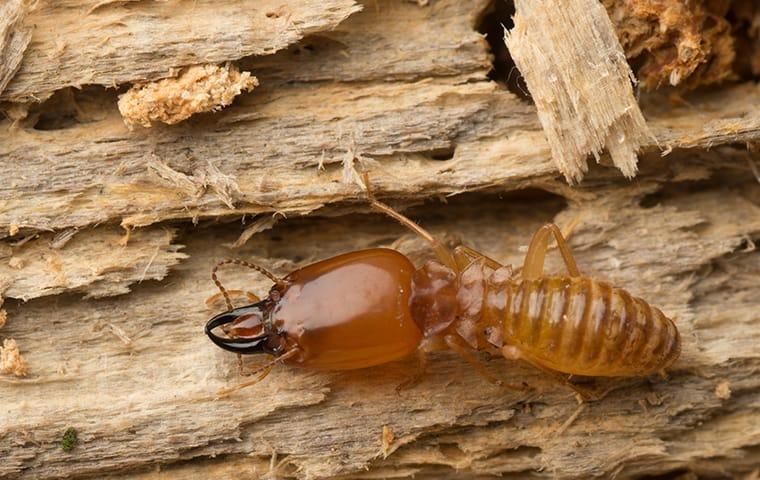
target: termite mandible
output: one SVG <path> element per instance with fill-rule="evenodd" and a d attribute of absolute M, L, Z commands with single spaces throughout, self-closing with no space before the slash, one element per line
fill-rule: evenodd
<path fill-rule="evenodd" d="M 417 351 L 423 359 L 426 352 L 443 348 L 452 349 L 492 381 L 499 382 L 479 365 L 471 350 L 486 350 L 511 359 L 520 359 L 548 373 L 601 377 L 632 377 L 664 372 L 680 355 L 680 337 L 675 324 L 658 309 L 622 289 L 582 275 L 558 226 L 546 223 L 532 237 L 520 274 L 469 247 L 461 246 L 451 250 L 418 225 L 375 198 L 365 177 L 370 207 L 393 218 L 428 242 L 437 258 L 418 269 L 404 255 L 392 249 L 376 248 L 352 252 L 310 264 L 280 279 L 260 266 L 239 260 L 222 260 L 212 269 L 212 277 L 229 310 L 210 319 L 204 331 L 220 348 L 240 354 L 268 354 L 275 357 L 254 372 L 254 379 L 222 392 L 229 393 L 262 380 L 278 362 L 325 370 L 344 370 L 364 368 L 401 359 Z M 236 263 L 256 270 L 275 282 L 265 300 L 248 294 L 253 303 L 234 309 L 229 294 L 215 275 L 219 266 Z M 569 275 L 545 276 L 544 261 L 550 236 L 554 236 Z M 221 326 L 225 336 L 214 333 Z"/>

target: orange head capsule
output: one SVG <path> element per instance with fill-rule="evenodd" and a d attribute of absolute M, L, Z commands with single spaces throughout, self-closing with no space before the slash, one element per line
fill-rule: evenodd
<path fill-rule="evenodd" d="M 406 257 L 394 250 L 378 248 L 349 253 L 309 265 L 293 272 L 272 288 L 268 297 L 263 301 L 223 313 L 210 320 L 206 326 L 206 332 L 214 343 L 227 350 L 242 354 L 267 353 L 278 356 L 291 352 L 288 362 L 320 369 L 339 370 L 361 368 L 381 364 L 406 356 L 417 348 L 422 336 L 420 329 L 413 319 L 409 307 L 414 267 Z M 222 338 L 213 331 L 221 325 L 226 335 Z"/>

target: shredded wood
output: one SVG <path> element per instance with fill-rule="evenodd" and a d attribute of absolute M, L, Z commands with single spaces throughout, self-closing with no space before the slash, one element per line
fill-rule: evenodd
<path fill-rule="evenodd" d="M 381 443 L 382 445 L 382 451 L 384 458 L 387 458 L 390 453 L 392 452 L 391 448 L 395 438 L 393 431 L 388 425 L 384 425 L 382 429 Z"/>
<path fill-rule="evenodd" d="M 166 77 L 170 71 L 197 64 L 218 64 L 254 55 L 270 55 L 312 34 L 333 29 L 348 17 L 363 9 L 352 0 L 226 0 L 222 1 L 198 0 L 186 5 L 170 1 L 140 1 L 132 2 L 100 0 L 54 1 L 20 0 L 36 6 L 24 19 L 23 28 L 33 29 L 32 38 L 21 65 L 5 90 L 0 95 L 0 99 L 15 102 L 42 101 L 58 90 L 69 86 L 96 85 L 112 87 L 124 84 L 159 80 Z"/>
<path fill-rule="evenodd" d="M 32 36 L 32 27 L 21 25 L 31 6 L 31 2 L 27 0 L 6 0 L 0 4 L 0 95 L 15 74 L 19 67 Z"/>
<path fill-rule="evenodd" d="M 634 183 L 610 167 L 591 168 L 584 185 L 573 189 L 560 180 L 534 107 L 490 79 L 489 45 L 475 26 L 494 0 L 437 0 L 422 8 L 415 1 L 375 0 L 333 28 L 355 5 L 350 0 L 199 0 L 179 10 L 176 2 L 74 0 L 37 3 L 35 37 L 2 99 L 26 99 L 66 87 L 43 104 L 29 107 L 28 117 L 0 117 L 1 236 L 16 235 L 0 242 L 0 293 L 16 300 L 5 303 L 9 321 L 0 334 L 18 341 L 32 379 L 0 374 L 0 478 L 112 478 L 121 480 L 182 478 L 375 479 L 529 477 L 543 479 L 618 478 L 686 472 L 702 476 L 752 474 L 760 430 L 753 394 L 760 391 L 757 300 L 760 269 L 760 192 L 753 169 L 758 157 L 743 146 L 760 140 L 760 87 L 751 82 L 689 93 L 677 105 L 649 92 L 642 96 L 643 111 L 658 141 L 673 150 L 664 160 L 649 140 Z M 358 371 L 326 372 L 280 364 L 258 384 L 219 398 L 216 393 L 252 379 L 241 375 L 235 355 L 217 348 L 202 332 L 208 319 L 227 307 L 203 302 L 218 291 L 208 274 L 216 261 L 233 256 L 250 260 L 281 276 L 317 260 L 367 247 L 396 247 L 418 266 L 429 257 L 429 246 L 390 219 L 369 213 L 360 186 L 342 182 L 345 166 L 348 180 L 368 171 L 378 196 L 398 208 L 415 201 L 410 217 L 453 246 L 460 241 L 519 269 L 532 234 L 547 220 L 573 229 L 569 241 L 583 274 L 625 288 L 676 318 L 684 353 L 666 378 L 596 380 L 605 398 L 578 408 L 569 388 L 528 365 L 481 353 L 489 371 L 505 381 L 527 383 L 531 391 L 513 391 L 490 384 L 453 352 L 432 352 L 419 385 L 396 392 L 420 366 L 410 360 Z M 254 94 L 208 119 L 128 132 L 117 109 L 116 91 L 101 86 L 162 79 L 173 68 L 231 61 L 238 55 L 252 55 L 236 64 L 263 80 Z M 248 291 L 266 295 L 272 282 L 243 268 L 229 268 L 221 278 L 239 307 Z M 61 449 L 61 434 L 70 426 L 81 432 L 82 446 L 69 455 Z M 547 256 L 547 274 L 567 272 L 555 250 Z M 119 36 L 122 31 L 148 31 L 160 34 Z M 120 231 L 118 224 L 155 226 Z M 94 82 L 80 91 L 65 85 Z M 20 271 L 6 262 L 19 257 Z"/>
<path fill-rule="evenodd" d="M 735 76 L 732 67 L 735 57 L 735 48 L 731 25 L 726 18 L 730 6 L 730 2 L 717 2 L 666 0 L 638 0 L 634 1 L 603 0 L 627 56 L 636 66 L 636 75 L 646 89 L 653 89 L 665 85 L 693 88 L 717 83 Z"/>
<path fill-rule="evenodd" d="M 28 372 L 28 367 L 19 350 L 17 343 L 14 339 L 5 339 L 2 346 L 0 349 L 0 373 L 5 374 L 11 374 L 18 377 L 26 376 Z"/>
<path fill-rule="evenodd" d="M 118 106 L 126 124 L 131 127 L 138 125 L 148 128 L 155 122 L 175 124 L 188 118 L 197 113 L 215 111 L 231 104 L 235 97 L 245 91 L 249 91 L 258 86 L 258 80 L 248 72 L 240 72 L 235 65 L 218 66 L 214 65 L 199 65 L 187 68 L 176 78 L 169 78 L 146 84 L 134 86 L 119 98 Z"/>
<path fill-rule="evenodd" d="M 606 148 L 615 164 L 627 178 L 635 176 L 637 169 L 637 151 L 643 145 L 651 141 L 652 136 L 634 97 L 631 82 L 634 78 L 606 12 L 597 0 L 575 0 L 564 2 L 545 2 L 538 0 L 520 0 L 515 2 L 514 28 L 505 34 L 505 40 L 515 63 L 524 77 L 536 106 L 539 118 L 552 150 L 552 155 L 559 169 L 569 182 L 579 182 L 588 170 L 586 159 L 592 153 L 598 160 L 602 150 Z"/>

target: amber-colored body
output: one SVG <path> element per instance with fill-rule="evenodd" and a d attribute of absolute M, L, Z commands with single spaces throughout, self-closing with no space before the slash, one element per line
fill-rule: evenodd
<path fill-rule="evenodd" d="M 290 361 L 303 364 L 312 368 L 338 370 L 362 368 L 392 361 L 407 356 L 419 346 L 422 335 L 409 310 L 414 267 L 406 257 L 391 249 L 371 249 L 346 254 L 313 264 L 292 273 L 285 278 L 288 285 L 271 315 L 273 326 L 284 333 L 301 352 Z"/>
<path fill-rule="evenodd" d="M 680 349 L 679 336 L 674 324 L 658 309 L 620 289 L 603 282 L 585 277 L 543 277 L 539 279 L 514 279 L 507 268 L 488 273 L 481 263 L 473 262 L 448 292 L 457 309 L 453 312 L 441 315 L 431 315 L 431 297 L 413 297 L 413 312 L 427 311 L 427 315 L 434 318 L 427 330 L 428 335 L 437 324 L 437 335 L 455 335 L 465 345 L 474 349 L 499 349 L 509 358 L 519 358 L 552 371 L 585 376 L 640 376 L 659 372 L 670 366 L 678 356 Z M 446 303 L 440 296 L 445 293 L 439 290 L 437 303 Z M 441 265 L 434 268 L 440 272 Z M 453 288 L 459 282 L 459 288 Z"/>
<path fill-rule="evenodd" d="M 581 275 L 558 228 L 551 223 L 541 228 L 533 238 L 520 275 L 514 275 L 511 269 L 465 246 L 450 251 L 419 226 L 372 198 L 372 206 L 402 222 L 430 243 L 440 262 L 431 261 L 417 270 L 407 258 L 393 250 L 377 248 L 345 254 L 307 266 L 279 279 L 257 266 L 238 261 L 224 262 L 243 264 L 260 271 L 276 281 L 266 300 L 232 310 L 228 294 L 212 274 L 231 308 L 210 321 L 206 331 L 218 346 L 241 353 L 269 353 L 277 357 L 266 368 L 280 361 L 312 368 L 337 370 L 362 368 L 397 360 L 414 352 L 449 347 L 471 362 L 475 361 L 467 350 L 487 350 L 523 360 L 543 370 L 588 376 L 641 376 L 663 371 L 675 361 L 680 351 L 680 339 L 675 325 L 660 310 L 616 287 Z M 550 236 L 554 236 L 569 271 L 567 276 L 545 276 L 542 270 Z M 227 337 L 218 337 L 212 330 L 222 324 Z"/>

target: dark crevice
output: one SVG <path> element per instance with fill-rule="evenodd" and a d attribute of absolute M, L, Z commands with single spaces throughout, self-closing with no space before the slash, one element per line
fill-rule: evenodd
<path fill-rule="evenodd" d="M 478 25 L 478 31 L 486 36 L 493 56 L 493 67 L 487 76 L 492 80 L 504 86 L 511 92 L 524 99 L 530 99 L 526 83 L 515 64 L 504 42 L 504 29 L 511 29 L 513 25 L 513 16 L 515 12 L 514 2 L 505 0 L 492 0 Z"/>
<path fill-rule="evenodd" d="M 111 113 L 115 112 L 118 94 L 127 87 L 122 88 L 119 92 L 99 86 L 93 85 L 77 89 L 70 87 L 56 91 L 51 97 L 42 103 L 31 108 L 27 117 L 35 130 L 44 131 L 60 130 L 94 122 L 101 120 Z"/>
<path fill-rule="evenodd" d="M 454 146 L 449 148 L 443 148 L 429 151 L 428 155 L 432 160 L 441 161 L 445 161 L 450 160 L 454 157 L 455 151 Z"/>

